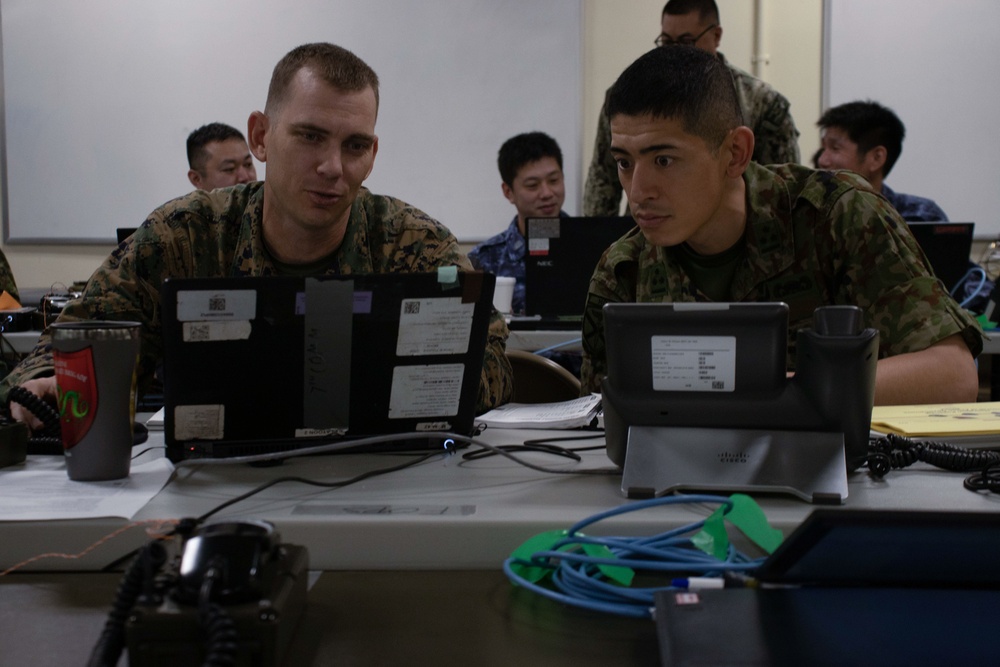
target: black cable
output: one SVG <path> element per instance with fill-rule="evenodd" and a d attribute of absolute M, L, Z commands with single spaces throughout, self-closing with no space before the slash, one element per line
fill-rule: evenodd
<path fill-rule="evenodd" d="M 966 489 L 974 492 L 987 491 L 994 493 L 1000 493 L 1000 462 L 995 462 L 986 466 L 981 470 L 969 476 L 964 480 L 963 484 Z"/>
<path fill-rule="evenodd" d="M 130 565 L 122 579 L 103 631 L 93 649 L 87 667 L 114 667 L 117 663 L 125 644 L 125 624 L 140 594 L 149 588 L 166 559 L 166 550 L 160 541 L 153 541 L 144 546 Z"/>
<path fill-rule="evenodd" d="M 10 403 L 16 402 L 34 414 L 42 422 L 44 427 L 38 436 L 43 438 L 60 437 L 60 418 L 58 412 L 49 404 L 22 386 L 16 386 L 11 388 L 8 394 L 7 407 L 8 415 L 10 411 Z"/>
<path fill-rule="evenodd" d="M 232 667 L 235 663 L 238 646 L 238 635 L 233 618 L 223 606 L 212 601 L 212 591 L 227 565 L 222 556 L 216 556 L 207 569 L 200 588 L 198 597 L 199 621 L 205 633 L 205 654 L 204 667 Z"/>
<path fill-rule="evenodd" d="M 401 470 L 420 464 L 440 454 L 440 452 L 432 452 L 398 465 L 366 472 L 349 479 L 336 482 L 323 482 L 295 476 L 282 477 L 271 480 L 245 493 L 231 499 L 217 506 L 194 520 L 199 525 L 218 512 L 230 506 L 253 496 L 272 486 L 285 482 L 298 482 L 304 484 L 326 488 L 340 488 L 377 476 Z"/>
<path fill-rule="evenodd" d="M 485 448 L 469 452 L 463 454 L 463 460 L 476 460 L 498 455 L 500 451 L 520 453 L 532 451 L 546 453 L 572 459 L 578 462 L 583 459 L 572 450 L 554 445 L 546 444 L 541 442 L 532 444 L 526 443 L 519 445 L 512 444 L 508 445 L 499 445 L 493 450 Z"/>
<path fill-rule="evenodd" d="M 959 447 L 945 442 L 927 441 L 915 441 L 900 435 L 890 434 L 882 438 L 873 439 L 869 443 L 869 450 L 867 462 L 870 473 L 877 478 L 882 478 L 891 470 L 907 467 L 918 461 L 924 462 L 949 471 L 958 472 L 972 472 L 982 470 L 988 466 L 1000 462 L 1000 452 L 988 450 L 976 450 Z"/>

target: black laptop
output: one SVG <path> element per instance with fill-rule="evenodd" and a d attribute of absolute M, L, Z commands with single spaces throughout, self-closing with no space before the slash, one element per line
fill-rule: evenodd
<path fill-rule="evenodd" d="M 686 592 L 666 591 L 656 593 L 655 615 L 663 666 L 878 665 L 922 665 L 995 664 L 997 648 L 987 639 L 995 629 L 1000 598 L 1000 568 L 995 557 L 1000 547 L 1000 513 L 816 509 L 755 572 L 760 587 Z"/>
<path fill-rule="evenodd" d="M 491 274 L 457 271 L 451 268 L 434 273 L 365 274 L 309 278 L 279 277 L 187 279 L 167 280 L 162 291 L 164 358 L 165 437 L 170 458 L 225 457 L 280 452 L 346 438 L 416 432 L 443 431 L 468 435 L 472 432 L 495 281 Z M 413 449 L 412 440 L 399 445 Z"/>
<path fill-rule="evenodd" d="M 510 324 L 512 329 L 571 329 L 579 331 L 582 324 L 582 315 L 590 281 L 597 263 L 606 249 L 636 225 L 631 217 L 558 217 L 554 218 L 526 218 L 527 254 L 525 258 L 525 317 L 513 319 Z"/>
<path fill-rule="evenodd" d="M 950 292 L 966 274 L 970 267 L 970 259 L 973 240 L 974 222 L 908 222 L 908 227 L 929 261 L 934 272 L 941 280 Z"/>

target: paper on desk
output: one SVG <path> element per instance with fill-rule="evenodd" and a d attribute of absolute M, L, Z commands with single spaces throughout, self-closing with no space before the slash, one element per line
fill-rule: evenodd
<path fill-rule="evenodd" d="M 872 436 L 881 437 L 888 433 L 894 433 L 919 441 L 938 441 L 965 448 L 982 449 L 1000 449 L 1000 403 L 979 403 L 940 404 L 901 406 L 877 406 L 873 409 L 871 429 Z"/>
<path fill-rule="evenodd" d="M 871 422 L 872 429 L 883 433 L 888 432 L 911 436 L 958 436 L 992 434 L 1000 434 L 1000 402 L 983 402 L 979 403 L 965 403 L 895 406 L 877 406 L 873 408 Z"/>
<path fill-rule="evenodd" d="M 476 421 L 495 428 L 576 428 L 590 425 L 594 421 L 601 402 L 601 397 L 598 393 L 588 396 L 561 402 L 530 404 L 518 403 L 509 403 L 498 407 L 478 417 Z"/>
<path fill-rule="evenodd" d="M 31 456 L 25 465 L 0 469 L 0 521 L 76 519 L 107 517 L 121 517 L 130 519 L 164 487 L 173 471 L 173 466 L 168 459 L 162 458 L 131 467 L 129 476 L 121 480 L 101 482 L 81 482 L 69 480 L 64 464 L 38 460 Z"/>

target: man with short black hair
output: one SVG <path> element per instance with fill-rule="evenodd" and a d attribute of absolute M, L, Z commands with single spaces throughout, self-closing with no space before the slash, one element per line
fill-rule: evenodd
<path fill-rule="evenodd" d="M 187 138 L 187 155 L 189 163 L 188 179 L 195 188 L 208 190 L 256 181 L 256 172 L 252 157 L 243 134 L 236 129 L 226 124 L 215 122 L 203 126 L 192 132 Z"/>
<path fill-rule="evenodd" d="M 983 348 L 982 332 L 975 320 L 954 301 L 931 272 L 898 213 L 860 177 L 847 171 L 818 171 L 794 164 L 763 166 L 751 161 L 756 137 L 746 125 L 725 64 L 700 49 L 681 46 L 650 51 L 626 69 L 609 91 L 607 106 L 612 136 L 611 149 L 637 228 L 607 249 L 591 280 L 583 324 L 584 363 L 581 376 L 583 392 L 598 391 L 606 369 L 602 307 L 608 302 L 787 302 L 789 309 L 788 370 L 794 370 L 795 331 L 811 326 L 814 309 L 827 305 L 853 305 L 863 309 L 865 326 L 876 328 L 880 335 L 875 392 L 878 405 L 976 401 L 978 381 L 974 358 Z"/>
<path fill-rule="evenodd" d="M 751 128 L 756 138 L 752 159 L 761 164 L 799 162 L 798 132 L 790 113 L 790 102 L 768 84 L 729 63 L 718 49 L 723 31 L 717 6 L 714 0 L 669 0 L 664 7 L 661 16 L 661 32 L 654 42 L 660 47 L 679 45 L 696 47 L 716 57 L 729 71 L 746 124 Z M 609 151 L 611 135 L 605 102 L 600 115 L 594 150 L 584 189 L 583 213 L 589 216 L 618 215 L 623 190 L 618 179 L 614 158 Z"/>
<path fill-rule="evenodd" d="M 948 221 L 945 212 L 931 199 L 895 192 L 883 183 L 900 156 L 906 127 L 892 110 L 872 100 L 845 103 L 827 110 L 817 122 L 822 134 L 822 147 L 816 162 L 820 169 L 848 169 L 866 178 L 875 190 L 884 195 L 906 221 Z"/>
<path fill-rule="evenodd" d="M 502 276 L 514 277 L 516 281 L 512 302 L 512 313 L 525 314 L 525 220 L 530 217 L 556 217 L 565 215 L 562 209 L 565 197 L 562 153 L 555 139 L 542 132 L 530 132 L 517 135 L 504 142 L 498 153 L 498 166 L 502 180 L 501 187 L 504 195 L 516 209 L 516 214 L 506 230 L 475 246 L 469 254 L 469 258 L 475 267 Z"/>

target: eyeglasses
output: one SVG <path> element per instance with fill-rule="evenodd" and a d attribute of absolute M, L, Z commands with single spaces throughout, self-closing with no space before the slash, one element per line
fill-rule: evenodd
<path fill-rule="evenodd" d="M 676 40 L 670 36 L 664 33 L 658 36 L 654 42 L 656 46 L 661 47 L 673 45 L 693 46 L 707 33 L 717 27 L 718 24 L 712 24 L 701 33 L 694 37 L 687 35 L 682 36 Z"/>

